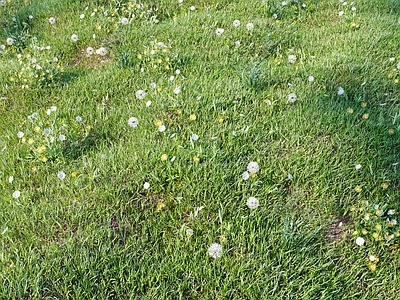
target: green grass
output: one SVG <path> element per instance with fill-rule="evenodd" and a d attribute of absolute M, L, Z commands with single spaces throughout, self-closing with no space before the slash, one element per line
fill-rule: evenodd
<path fill-rule="evenodd" d="M 311 0 L 283 5 L 281 1 L 246 1 L 204 0 L 194 3 L 162 0 L 142 2 L 143 6 L 128 6 L 127 1 L 62 1 L 12 0 L 0 7 L 0 43 L 5 45 L 0 58 L 0 299 L 393 299 L 397 299 L 400 273 L 400 225 L 392 221 L 400 216 L 400 69 L 399 1 L 393 0 L 360 0 L 344 5 L 338 0 Z M 260 171 L 246 180 L 241 177 L 250 161 L 259 163 Z M 222 244 L 222 256 L 215 259 L 207 254 L 212 243 Z M 105 56 L 85 54 L 88 46 L 108 49 Z M 136 16 L 127 26 L 120 24 L 126 7 Z M 251 211 L 245 204 L 250 195 L 259 199 L 259 207 Z M 168 48 L 150 54 L 157 42 L 163 42 Z M 136 117 L 140 123 L 135 129 L 127 125 L 129 117 Z M 287 103 L 289 93 L 296 93 L 297 102 Z M 138 89 L 146 92 L 145 99 L 136 99 Z M 359 247 L 355 241 L 362 236 L 366 241 Z M 289 63 L 288 55 L 296 55 L 296 63 Z M 70 41 L 71 34 L 78 34 L 78 42 Z M 252 31 L 245 29 L 248 22 L 255 24 Z M 224 28 L 224 33 L 217 37 L 216 28 Z M 67 175 L 63 181 L 57 177 L 60 171 Z M 232 24 L 236 18 L 242 23 L 236 28 Z M 14 39 L 14 45 L 6 45 L 9 37 Z M 378 262 L 369 260 L 370 255 L 380 258 Z M 56 17 L 56 24 L 50 24 L 49 17 Z M 165 125 L 166 131 L 158 131 L 159 124 Z M 65 141 L 59 141 L 59 134 L 67 136 Z M 346 93 L 337 95 L 340 86 Z"/>

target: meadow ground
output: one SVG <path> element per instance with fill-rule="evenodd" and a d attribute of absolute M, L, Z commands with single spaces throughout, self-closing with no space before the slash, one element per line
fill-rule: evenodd
<path fill-rule="evenodd" d="M 302 1 L 248 0 L 163 0 L 147 1 L 0 0 L 0 141 L 0 299 L 398 299 L 400 283 L 400 0 L 306 0 Z"/>

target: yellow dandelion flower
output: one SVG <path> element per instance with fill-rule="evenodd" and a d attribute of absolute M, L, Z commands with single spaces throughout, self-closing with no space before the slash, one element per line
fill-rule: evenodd
<path fill-rule="evenodd" d="M 168 155 L 164 153 L 164 154 L 161 155 L 161 161 L 166 161 L 168 159 Z"/>
<path fill-rule="evenodd" d="M 376 232 L 374 232 L 373 235 L 372 235 L 375 240 L 378 240 L 379 238 L 379 234 Z"/>
<path fill-rule="evenodd" d="M 40 160 L 43 162 L 47 162 L 48 159 L 46 158 L 48 157 L 42 156 L 41 155 Z"/>
<path fill-rule="evenodd" d="M 386 189 L 390 186 L 389 185 L 387 182 L 383 182 L 381 185 L 381 188 Z"/>
<path fill-rule="evenodd" d="M 227 240 L 228 239 L 224 236 L 226 235 L 222 235 L 218 238 L 220 238 L 220 242 L 223 243 L 225 243 Z"/>
<path fill-rule="evenodd" d="M 74 178 L 76 178 L 77 177 L 79 173 L 75 171 L 71 173 L 71 177 Z"/>
<path fill-rule="evenodd" d="M 41 130 L 39 126 L 35 126 L 34 128 L 34 132 L 38 133 L 39 131 L 40 133 L 40 129 Z"/>
<path fill-rule="evenodd" d="M 195 121 L 197 118 L 195 114 L 191 114 L 189 118 L 190 120 L 191 121 Z"/>
<path fill-rule="evenodd" d="M 371 265 L 370 263 L 368 267 L 372 272 L 376 270 L 376 264 L 372 263 Z"/>
<path fill-rule="evenodd" d="M 362 233 L 363 235 L 367 235 L 368 231 L 364 229 L 363 228 Z"/>
<path fill-rule="evenodd" d="M 362 187 L 358 185 L 357 185 L 354 190 L 358 193 L 360 193 L 362 191 Z"/>
<path fill-rule="evenodd" d="M 353 114 L 354 110 L 353 109 L 349 107 L 348 109 L 347 107 L 347 113 L 352 114 Z"/>
<path fill-rule="evenodd" d="M 361 107 L 365 108 L 367 106 L 367 102 L 363 101 L 362 103 L 361 101 Z"/>
<path fill-rule="evenodd" d="M 200 158 L 198 156 L 194 156 L 193 159 L 193 160 L 195 163 L 199 163 L 200 162 Z"/>
<path fill-rule="evenodd" d="M 355 211 L 356 209 L 356 208 L 353 204 L 350 208 L 350 211 Z"/>
<path fill-rule="evenodd" d="M 368 119 L 369 118 L 369 114 L 367 113 L 366 113 L 362 115 L 363 120 L 364 119 Z"/>
<path fill-rule="evenodd" d="M 395 132 L 393 128 L 390 128 L 388 131 L 390 135 L 393 135 Z"/>
<path fill-rule="evenodd" d="M 157 212 L 159 212 L 163 210 L 166 206 L 166 205 L 163 201 L 159 201 L 157 204 L 156 209 Z"/>
<path fill-rule="evenodd" d="M 182 110 L 180 109 L 176 109 L 175 114 L 177 115 L 181 115 L 182 114 Z"/>
<path fill-rule="evenodd" d="M 224 122 L 225 118 L 220 116 L 221 117 L 217 117 L 219 118 L 217 119 L 220 124 Z"/>
<path fill-rule="evenodd" d="M 156 119 L 154 123 L 156 127 L 159 127 L 163 125 L 163 122 L 159 119 L 157 119 L 157 121 Z"/>
<path fill-rule="evenodd" d="M 399 79 L 397 77 L 394 81 L 395 84 L 399 83 Z"/>
<path fill-rule="evenodd" d="M 138 59 L 142 59 L 142 55 L 140 54 L 138 54 L 137 57 Z"/>
<path fill-rule="evenodd" d="M 253 178 L 257 178 L 257 174 L 255 173 L 251 173 L 250 177 L 251 176 Z"/>
<path fill-rule="evenodd" d="M 37 167 L 35 166 L 31 166 L 30 170 L 31 168 L 31 172 L 36 172 L 37 171 Z"/>
<path fill-rule="evenodd" d="M 47 149 L 46 146 L 42 145 L 40 146 L 35 150 L 39 153 L 42 153 Z"/>
<path fill-rule="evenodd" d="M 382 229 L 382 228 L 381 224 L 377 224 L 375 227 L 375 228 L 377 231 L 381 231 Z"/>
<path fill-rule="evenodd" d="M 390 72 L 388 75 L 388 78 L 392 78 L 393 76 Z"/>

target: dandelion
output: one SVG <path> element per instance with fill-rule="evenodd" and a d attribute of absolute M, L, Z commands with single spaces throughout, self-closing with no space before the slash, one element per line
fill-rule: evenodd
<path fill-rule="evenodd" d="M 154 125 L 158 127 L 162 126 L 163 123 L 162 122 L 160 119 L 156 119 L 158 120 L 155 120 L 154 124 L 156 124 Z"/>
<path fill-rule="evenodd" d="M 7 37 L 6 42 L 8 45 L 13 45 L 14 41 L 14 39 L 12 38 L 8 38 Z"/>
<path fill-rule="evenodd" d="M 45 130 L 44 128 L 43 134 L 48 135 L 51 133 L 51 130 L 47 128 Z"/>
<path fill-rule="evenodd" d="M 249 179 L 250 175 L 248 171 L 246 171 L 242 173 L 242 179 L 245 180 Z"/>
<path fill-rule="evenodd" d="M 224 29 L 222 28 L 217 28 L 215 32 L 217 36 L 221 36 L 224 32 Z"/>
<path fill-rule="evenodd" d="M 18 131 L 17 136 L 19 139 L 23 138 L 24 134 L 23 132 L 19 132 Z"/>
<path fill-rule="evenodd" d="M 101 157 L 104 159 L 108 159 L 108 156 L 106 154 L 102 154 Z"/>
<path fill-rule="evenodd" d="M 194 11 L 196 9 L 195 6 L 190 6 L 190 8 L 188 8 L 192 11 Z"/>
<path fill-rule="evenodd" d="M 257 198 L 253 197 L 249 197 L 246 203 L 247 207 L 250 209 L 255 209 L 259 206 L 259 202 Z"/>
<path fill-rule="evenodd" d="M 81 122 L 82 121 L 82 117 L 80 116 L 76 116 L 75 120 L 78 122 Z"/>
<path fill-rule="evenodd" d="M 19 190 L 17 190 L 13 192 L 12 197 L 16 199 L 20 197 L 21 194 Z"/>
<path fill-rule="evenodd" d="M 136 95 L 136 98 L 140 100 L 144 99 L 146 94 L 145 91 L 141 90 L 138 90 L 135 95 Z"/>
<path fill-rule="evenodd" d="M 191 140 L 196 141 L 200 138 L 199 137 L 197 134 L 192 134 L 191 136 Z"/>
<path fill-rule="evenodd" d="M 337 91 L 337 95 L 341 96 L 342 95 L 343 95 L 345 91 L 344 90 L 342 87 L 339 87 Z"/>
<path fill-rule="evenodd" d="M 138 119 L 135 117 L 130 117 L 128 120 L 128 125 L 133 128 L 136 128 L 138 125 Z"/>
<path fill-rule="evenodd" d="M 6 0 L 0 0 L 0 6 L 5 6 L 6 4 Z"/>
<path fill-rule="evenodd" d="M 96 50 L 96 54 L 100 55 L 101 56 L 105 56 L 107 53 L 107 49 L 103 47 L 101 47 Z"/>
<path fill-rule="evenodd" d="M 349 107 L 348 109 L 347 107 L 347 113 L 352 114 L 353 114 L 354 110 L 353 109 Z"/>
<path fill-rule="evenodd" d="M 372 263 L 374 264 L 369 264 L 368 268 L 373 272 L 376 270 L 376 264 Z"/>
<path fill-rule="evenodd" d="M 174 94 L 178 95 L 181 91 L 180 87 L 176 87 L 173 92 L 174 92 Z"/>
<path fill-rule="evenodd" d="M 158 212 L 162 211 L 166 206 L 166 204 L 162 201 L 161 201 L 157 203 L 156 210 Z"/>
<path fill-rule="evenodd" d="M 363 119 L 367 120 L 369 118 L 369 114 L 368 113 L 364 113 L 362 116 Z"/>
<path fill-rule="evenodd" d="M 247 167 L 247 171 L 252 174 L 254 174 L 258 172 L 259 172 L 260 168 L 257 162 L 256 162 L 253 161 L 249 163 Z"/>
<path fill-rule="evenodd" d="M 58 139 L 61 141 L 65 141 L 66 140 L 66 136 L 62 134 L 60 134 Z"/>
<path fill-rule="evenodd" d="M 197 118 L 195 114 L 191 114 L 189 117 L 190 122 L 191 121 L 195 121 Z"/>
<path fill-rule="evenodd" d="M 166 126 L 164 125 L 162 125 L 158 127 L 159 132 L 164 132 L 166 130 Z"/>
<path fill-rule="evenodd" d="M 339 11 L 339 17 L 343 16 L 344 14 L 344 12 L 343 11 Z"/>
<path fill-rule="evenodd" d="M 352 7 L 351 9 L 354 13 L 356 11 L 356 7 Z"/>
<path fill-rule="evenodd" d="M 168 155 L 164 153 L 165 154 L 162 154 L 160 159 L 162 160 L 160 161 L 166 161 L 168 159 Z"/>
<path fill-rule="evenodd" d="M 365 241 L 364 238 L 360 237 L 357 237 L 356 241 L 355 241 L 358 246 L 360 246 L 364 245 Z"/>
<path fill-rule="evenodd" d="M 50 17 L 48 20 L 50 24 L 55 24 L 56 20 L 54 17 Z"/>
<path fill-rule="evenodd" d="M 90 47 L 87 47 L 86 52 L 88 55 L 93 55 L 94 51 L 94 48 Z"/>
<path fill-rule="evenodd" d="M 80 17 L 80 19 L 84 19 L 85 15 L 83 14 L 81 14 Z"/>
<path fill-rule="evenodd" d="M 57 174 L 57 176 L 60 180 L 64 180 L 66 177 L 66 175 L 63 171 L 59 171 Z"/>
<path fill-rule="evenodd" d="M 143 185 L 143 189 L 147 190 L 148 188 L 149 190 L 150 186 L 149 182 L 145 182 Z"/>
<path fill-rule="evenodd" d="M 288 58 L 289 63 L 293 63 L 292 64 L 296 62 L 297 58 L 296 55 L 289 55 Z"/>
<path fill-rule="evenodd" d="M 147 106 L 145 107 L 150 107 L 152 103 L 150 100 L 148 101 L 147 101 L 145 105 Z"/>
<path fill-rule="evenodd" d="M 246 25 L 246 29 L 250 31 L 254 29 L 254 24 L 252 23 L 247 23 Z"/>
<path fill-rule="evenodd" d="M 296 94 L 294 93 L 292 93 L 288 95 L 288 103 L 292 103 L 296 102 L 297 98 Z"/>
<path fill-rule="evenodd" d="M 128 18 L 124 17 L 121 19 L 121 24 L 123 25 L 127 25 L 129 22 Z"/>
<path fill-rule="evenodd" d="M 395 210 L 391 209 L 389 211 L 388 209 L 387 215 L 394 215 L 395 214 Z"/>
<path fill-rule="evenodd" d="M 358 170 L 362 168 L 361 164 L 357 164 L 355 167 L 356 170 Z"/>
<path fill-rule="evenodd" d="M 234 28 L 235 27 L 239 27 L 240 25 L 240 21 L 238 20 L 234 20 L 233 23 Z"/>
<path fill-rule="evenodd" d="M 11 184 L 13 182 L 14 178 L 15 177 L 11 176 L 8 178 L 8 182 Z"/>
<path fill-rule="evenodd" d="M 78 40 L 78 35 L 74 34 L 72 34 L 70 38 L 73 42 L 79 41 Z"/>
<path fill-rule="evenodd" d="M 155 89 L 157 86 L 158 85 L 154 82 L 153 81 L 150 85 L 151 88 Z"/>
<path fill-rule="evenodd" d="M 384 182 L 381 184 L 381 188 L 383 189 L 387 189 L 389 186 L 390 185 L 386 182 Z"/>
<path fill-rule="evenodd" d="M 240 41 L 235 41 L 235 45 L 236 47 L 240 47 L 241 44 Z"/>
<path fill-rule="evenodd" d="M 358 185 L 357 185 L 354 190 L 358 193 L 360 193 L 362 191 L 362 187 Z"/>
<path fill-rule="evenodd" d="M 222 246 L 218 243 L 213 243 L 208 249 L 208 253 L 211 257 L 215 259 L 221 257 L 222 255 Z"/>
<path fill-rule="evenodd" d="M 310 82 L 312 82 L 316 79 L 314 77 L 310 75 L 308 78 L 309 83 Z"/>
<path fill-rule="evenodd" d="M 188 228 L 189 229 L 185 229 L 187 230 L 185 231 L 187 236 L 189 237 L 193 235 L 194 233 L 194 231 L 192 229 Z"/>

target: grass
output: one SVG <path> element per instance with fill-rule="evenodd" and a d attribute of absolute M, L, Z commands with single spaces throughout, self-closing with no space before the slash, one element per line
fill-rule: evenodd
<path fill-rule="evenodd" d="M 0 299 L 397 299 L 400 269 L 398 216 L 400 211 L 400 101 L 399 4 L 396 0 L 372 1 L 359 0 L 347 5 L 338 0 L 295 2 L 202 0 L 195 3 L 161 0 L 130 4 L 126 1 L 61 1 L 13 0 L 0 7 L 0 44 L 4 44 L 0 57 L 0 199 Z M 261 169 L 245 181 L 242 177 L 250 162 L 257 162 Z M 215 259 L 207 254 L 212 243 L 222 244 L 222 256 Z M 251 210 L 245 204 L 249 197 L 257 197 L 260 206 Z M 87 54 L 87 47 L 107 49 L 105 55 Z M 138 127 L 130 127 L 127 120 L 132 117 L 138 118 Z M 122 25 L 121 18 L 133 15 L 128 25 Z M 137 90 L 146 91 L 143 100 L 136 97 Z M 296 93 L 295 103 L 287 102 L 290 93 Z M 362 247 L 356 244 L 357 236 L 365 239 Z M 297 56 L 294 64 L 288 61 L 289 54 Z M 72 33 L 79 35 L 76 43 L 70 39 Z M 242 23 L 237 28 L 232 25 L 236 18 Z M 225 30 L 219 37 L 215 32 L 219 27 Z M 251 31 L 245 27 L 248 23 L 255 25 Z M 345 92 L 338 96 L 340 86 Z M 13 45 L 6 44 L 11 36 Z"/>

